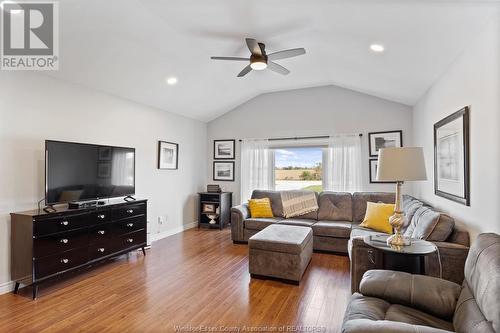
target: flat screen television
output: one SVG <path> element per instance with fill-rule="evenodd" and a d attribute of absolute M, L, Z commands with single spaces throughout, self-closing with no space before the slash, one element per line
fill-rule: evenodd
<path fill-rule="evenodd" d="M 135 195 L 135 148 L 130 148 L 46 140 L 45 145 L 45 175 L 46 205 L 61 203 L 95 200 L 105 198 Z"/>

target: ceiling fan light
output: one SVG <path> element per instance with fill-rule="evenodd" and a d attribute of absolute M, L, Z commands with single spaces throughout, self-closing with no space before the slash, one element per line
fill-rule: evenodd
<path fill-rule="evenodd" d="M 255 61 L 250 64 L 250 67 L 254 70 L 263 70 L 267 68 L 267 63 L 264 61 Z"/>

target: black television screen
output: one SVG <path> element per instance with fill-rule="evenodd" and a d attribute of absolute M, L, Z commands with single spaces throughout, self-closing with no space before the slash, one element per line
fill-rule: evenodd
<path fill-rule="evenodd" d="M 102 198 L 117 197 L 135 194 L 135 149 L 131 148 L 53 141 L 45 141 L 46 149 L 46 204 L 64 203 L 74 201 L 82 201 Z"/>

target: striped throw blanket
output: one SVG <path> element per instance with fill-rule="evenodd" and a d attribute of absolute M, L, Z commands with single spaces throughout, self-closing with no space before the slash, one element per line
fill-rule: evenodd
<path fill-rule="evenodd" d="M 298 190 L 293 191 L 281 191 L 281 197 L 283 209 L 283 214 L 285 218 L 289 218 L 303 215 L 312 212 L 316 211 L 319 209 L 315 193 L 312 191 Z"/>

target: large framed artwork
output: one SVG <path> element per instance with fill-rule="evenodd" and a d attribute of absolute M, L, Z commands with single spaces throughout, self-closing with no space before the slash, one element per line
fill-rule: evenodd
<path fill-rule="evenodd" d="M 158 146 L 158 169 L 168 169 L 173 170 L 178 169 L 178 144 L 176 143 L 161 141 L 159 141 Z"/>
<path fill-rule="evenodd" d="M 235 141 L 234 139 L 232 140 L 214 140 L 214 159 L 234 159 L 235 157 Z"/>
<path fill-rule="evenodd" d="M 369 182 L 372 183 L 376 183 L 380 184 L 385 183 L 395 183 L 397 182 L 392 182 L 378 181 L 376 180 L 378 164 L 378 159 L 370 159 L 369 162 Z"/>
<path fill-rule="evenodd" d="M 402 130 L 397 130 L 393 131 L 374 132 L 368 133 L 369 147 L 369 153 L 370 157 L 378 157 L 380 149 L 384 148 L 399 147 L 403 147 L 403 139 Z"/>
<path fill-rule="evenodd" d="M 213 180 L 216 181 L 234 181 L 234 170 L 235 162 L 233 161 L 228 161 L 222 162 L 217 161 L 213 162 Z"/>
<path fill-rule="evenodd" d="M 460 110 L 445 118 L 438 122 L 434 126 L 434 176 L 435 194 L 442 197 L 470 206 L 469 146 L 469 107 L 465 107 Z"/>

